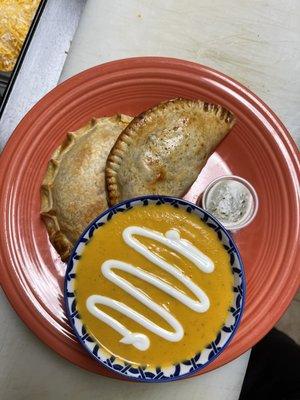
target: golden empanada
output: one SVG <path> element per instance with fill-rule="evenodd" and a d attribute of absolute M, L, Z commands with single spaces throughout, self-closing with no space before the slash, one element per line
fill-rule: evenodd
<path fill-rule="evenodd" d="M 63 143 L 52 155 L 41 189 L 41 215 L 46 225 L 51 242 L 59 253 L 63 261 L 67 260 L 76 241 L 89 222 L 107 208 L 107 203 L 104 172 L 107 156 L 120 133 L 133 118 L 122 115 L 115 116 L 91 120 L 87 125 L 75 132 L 68 134 L 66 139 Z"/>
<path fill-rule="evenodd" d="M 193 183 L 204 166 L 208 158 L 235 123 L 235 118 L 233 114 L 221 106 L 197 100 L 175 99 L 160 104 L 134 118 L 117 140 L 108 157 L 105 172 L 109 203 L 112 205 L 126 199 L 147 194 L 157 194 L 181 197 Z"/>

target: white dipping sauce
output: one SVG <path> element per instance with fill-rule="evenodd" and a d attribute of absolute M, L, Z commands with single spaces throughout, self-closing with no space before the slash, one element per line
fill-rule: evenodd
<path fill-rule="evenodd" d="M 208 191 L 206 199 L 206 210 L 215 216 L 215 217 L 228 226 L 242 223 L 247 219 L 253 208 L 253 200 L 252 195 L 248 188 L 241 182 L 229 179 L 225 179 L 218 182 Z"/>

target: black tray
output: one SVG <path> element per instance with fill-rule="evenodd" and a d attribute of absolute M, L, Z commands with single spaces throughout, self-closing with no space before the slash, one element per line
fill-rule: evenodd
<path fill-rule="evenodd" d="M 0 103 L 2 99 L 6 88 L 8 84 L 11 74 L 11 72 L 4 72 L 0 71 Z"/>

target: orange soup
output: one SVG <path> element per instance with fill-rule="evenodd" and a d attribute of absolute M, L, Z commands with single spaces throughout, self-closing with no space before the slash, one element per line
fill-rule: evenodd
<path fill-rule="evenodd" d="M 214 340 L 226 319 L 233 300 L 233 275 L 230 267 L 229 256 L 213 230 L 196 215 L 188 213 L 184 210 L 165 204 L 159 206 L 152 204 L 145 206 L 137 206 L 125 212 L 117 214 L 100 228 L 95 230 L 92 239 L 85 247 L 77 266 L 75 289 L 78 310 L 83 323 L 92 337 L 110 353 L 133 364 L 154 367 L 172 365 L 192 357 Z"/>

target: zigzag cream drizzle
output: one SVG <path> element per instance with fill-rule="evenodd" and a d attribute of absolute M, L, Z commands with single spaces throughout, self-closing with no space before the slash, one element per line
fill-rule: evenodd
<path fill-rule="evenodd" d="M 166 330 L 125 304 L 109 297 L 98 295 L 90 295 L 86 302 L 87 308 L 91 314 L 117 331 L 122 337 L 119 341 L 125 344 L 130 344 L 142 351 L 148 350 L 150 343 L 148 335 L 137 332 L 130 332 L 125 326 L 105 312 L 99 309 L 99 305 L 104 305 L 116 310 L 135 321 L 150 331 L 169 341 L 174 342 L 180 341 L 185 333 L 179 321 L 166 309 L 153 301 L 140 290 L 125 279 L 114 273 L 113 269 L 125 271 L 130 274 L 139 278 L 158 288 L 198 313 L 206 312 L 210 306 L 210 302 L 206 293 L 181 271 L 152 252 L 132 235 L 137 235 L 152 239 L 179 253 L 191 261 L 197 268 L 206 273 L 214 271 L 214 265 L 211 259 L 204 254 L 187 240 L 181 238 L 178 230 L 172 229 L 163 234 L 153 230 L 136 226 L 129 226 L 122 232 L 125 243 L 154 264 L 171 274 L 193 292 L 198 300 L 194 300 L 156 276 L 128 263 L 111 259 L 104 262 L 101 267 L 102 274 L 108 279 L 161 317 L 174 329 Z"/>

